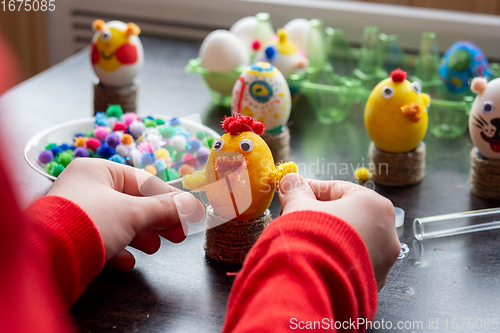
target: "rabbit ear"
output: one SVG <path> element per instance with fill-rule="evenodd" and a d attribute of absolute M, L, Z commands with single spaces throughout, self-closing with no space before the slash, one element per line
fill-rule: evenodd
<path fill-rule="evenodd" d="M 93 21 L 92 26 L 93 31 L 103 31 L 105 23 L 103 20 L 97 19 Z"/>
<path fill-rule="evenodd" d="M 136 24 L 132 23 L 127 23 L 127 28 L 126 33 L 128 36 L 135 35 L 139 35 L 141 31 L 139 27 Z"/>
<path fill-rule="evenodd" d="M 471 83 L 471 90 L 475 93 L 479 95 L 481 95 L 484 91 L 485 90 L 487 85 L 487 80 L 485 79 L 487 78 L 477 77 L 473 79 Z"/>

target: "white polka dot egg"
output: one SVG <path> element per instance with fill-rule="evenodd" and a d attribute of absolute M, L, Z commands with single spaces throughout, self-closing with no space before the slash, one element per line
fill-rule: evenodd
<path fill-rule="evenodd" d="M 287 124 L 290 115 L 291 105 L 291 99 L 289 87 L 284 77 L 276 67 L 266 62 L 259 62 L 249 66 L 239 77 L 232 90 L 232 97 L 231 110 L 233 114 L 239 114 L 252 117 L 266 124 L 266 132 L 279 132 L 283 126 Z"/>

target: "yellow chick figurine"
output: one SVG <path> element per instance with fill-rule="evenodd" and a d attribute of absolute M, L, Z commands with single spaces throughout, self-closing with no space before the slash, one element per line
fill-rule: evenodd
<path fill-rule="evenodd" d="M 391 73 L 390 78 L 381 81 L 372 91 L 367 102 L 364 115 L 366 128 L 370 137 L 378 148 L 383 151 L 393 153 L 402 153 L 411 151 L 416 148 L 423 139 L 426 133 L 428 125 L 428 118 L 427 107 L 430 102 L 430 95 L 421 92 L 421 86 L 419 82 L 410 83 L 406 78 L 406 72 L 398 69 Z"/>
<path fill-rule="evenodd" d="M 268 146 L 260 136 L 264 131 L 264 124 L 247 116 L 234 115 L 223 120 L 222 127 L 227 133 L 214 142 L 204 171 L 198 171 L 191 175 L 184 176 L 183 184 L 185 188 L 198 191 L 205 190 L 210 203 L 217 214 L 229 219 L 240 221 L 253 220 L 262 216 L 271 203 L 275 191 L 284 175 L 293 172 L 297 172 L 297 167 L 295 163 L 289 162 L 275 166 L 272 154 Z"/>
<path fill-rule="evenodd" d="M 91 60 L 93 68 L 101 83 L 111 86 L 120 87 L 131 84 L 142 66 L 144 54 L 142 44 L 138 36 L 141 33 L 139 27 L 133 23 L 126 23 L 119 21 L 111 21 L 107 23 L 101 20 L 95 20 L 92 25 L 95 34 L 92 40 L 91 51 Z"/>

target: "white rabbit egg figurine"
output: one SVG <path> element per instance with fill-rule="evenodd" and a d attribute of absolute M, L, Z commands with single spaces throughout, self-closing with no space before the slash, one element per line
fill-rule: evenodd
<path fill-rule="evenodd" d="M 472 106 L 469 118 L 469 130 L 472 141 L 482 156 L 489 159 L 500 159 L 500 78 L 487 82 L 486 78 L 481 78 L 477 77 L 472 80 L 471 85 L 471 90 L 477 94 Z"/>

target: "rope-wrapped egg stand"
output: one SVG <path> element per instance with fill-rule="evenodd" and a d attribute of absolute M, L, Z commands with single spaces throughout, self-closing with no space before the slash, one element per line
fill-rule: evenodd
<path fill-rule="evenodd" d="M 419 183 L 423 178 L 425 174 L 425 165 L 426 147 L 423 141 L 413 151 L 402 153 L 389 153 L 381 150 L 371 141 L 369 149 L 370 166 L 373 182 L 387 186 L 405 186 Z"/>
<path fill-rule="evenodd" d="M 207 209 L 206 226 L 206 240 L 204 249 L 207 257 L 223 263 L 233 263 L 242 264 L 249 250 L 255 243 L 267 225 L 271 222 L 272 218 L 269 210 L 266 210 L 264 214 L 259 218 L 254 220 L 241 221 L 229 220 L 215 213 L 212 207 L 208 205 Z"/>
<path fill-rule="evenodd" d="M 475 146 L 470 152 L 471 160 L 470 176 L 471 188 L 472 193 L 481 198 L 500 200 L 500 160 L 488 159 L 481 155 Z"/>
<path fill-rule="evenodd" d="M 261 136 L 264 141 L 266 142 L 270 149 L 273 156 L 275 162 L 285 162 L 290 161 L 290 134 L 289 130 L 287 126 L 283 126 L 279 132 L 273 133 L 268 133 L 264 132 Z"/>
<path fill-rule="evenodd" d="M 123 112 L 136 112 L 136 107 L 137 93 L 139 85 L 135 80 L 132 84 L 121 87 L 116 87 L 105 85 L 100 83 L 94 82 L 94 115 L 98 112 L 102 112 L 106 110 L 110 104 L 116 104 L 121 106 Z"/>

